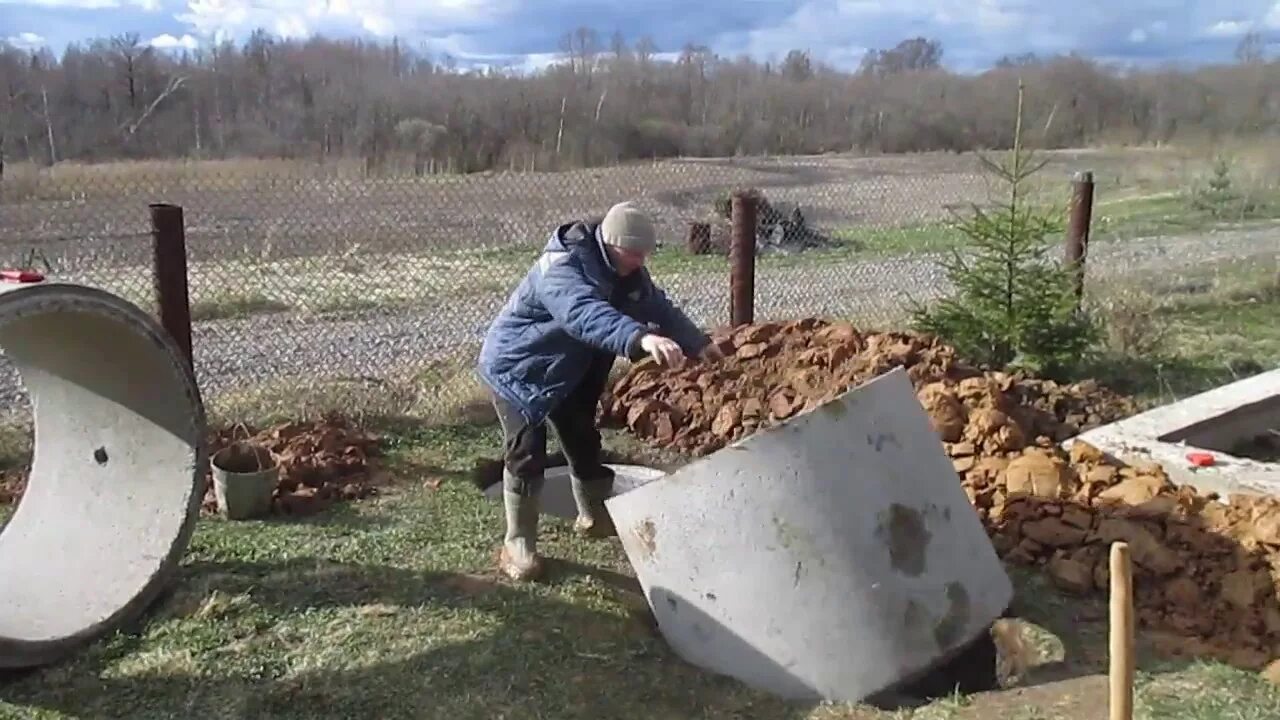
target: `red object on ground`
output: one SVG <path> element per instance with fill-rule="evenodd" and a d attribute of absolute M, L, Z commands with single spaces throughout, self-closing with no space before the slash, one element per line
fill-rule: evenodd
<path fill-rule="evenodd" d="M 1194 465 L 1198 467 L 1207 467 L 1215 464 L 1215 459 L 1213 455 L 1209 453 L 1197 452 L 1187 454 L 1187 459 Z"/>
<path fill-rule="evenodd" d="M 23 283 L 32 283 L 41 282 L 45 279 L 42 274 L 34 271 L 6 269 L 7 270 L 0 270 L 0 278 L 6 282 Z"/>

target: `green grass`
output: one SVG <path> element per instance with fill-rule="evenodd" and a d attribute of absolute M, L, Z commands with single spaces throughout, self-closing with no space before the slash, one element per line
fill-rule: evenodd
<path fill-rule="evenodd" d="M 1217 217 L 1192 206 L 1184 195 L 1173 192 L 1111 200 L 1100 194 L 1094 206 L 1091 241 L 1110 242 L 1139 237 L 1196 234 L 1237 222 L 1272 222 L 1280 220 L 1280 191 L 1269 190 L 1258 194 L 1253 199 L 1258 206 L 1243 216 L 1226 215 Z M 834 238 L 846 242 L 850 246 L 803 255 L 815 260 L 832 253 L 849 256 L 862 255 L 888 255 L 941 252 L 963 247 L 967 240 L 964 234 L 950 222 L 934 222 L 895 228 L 841 228 L 832 233 Z"/>
<path fill-rule="evenodd" d="M 553 561 L 547 583 L 516 587 L 494 579 L 491 560 L 502 529 L 498 506 L 483 499 L 462 477 L 475 457 L 493 455 L 500 437 L 493 425 L 416 428 L 401 426 L 386 431 L 386 447 L 400 488 L 379 499 L 338 507 L 307 519 L 239 522 L 202 518 L 174 588 L 144 622 L 97 643 L 62 664 L 0 680 L 0 718 L 374 717 L 381 718 L 739 718 L 882 720 L 944 718 L 1031 718 L 1093 720 L 1094 714 L 1062 714 L 1064 698 L 1080 692 L 1074 683 L 1060 688 L 1030 675 L 1019 695 L 1005 692 L 942 699 L 916 711 L 880 712 L 870 708 L 786 703 L 682 663 L 654 632 L 618 541 L 581 541 L 558 519 L 544 522 L 540 546 Z M 1142 692 L 1143 720 L 1273 719 L 1280 695 L 1253 676 L 1210 664 L 1152 669 Z M 1058 640 L 1035 639 L 1048 657 L 1045 667 L 1060 667 L 1065 654 L 1076 683 L 1097 680 L 1097 643 L 1106 636 L 1095 620 L 1081 623 L 1080 602 L 1059 596 L 1035 573 L 1016 572 L 1026 617 Z M 1187 687 L 1203 693 L 1205 699 L 1175 704 L 1171 698 Z"/>
<path fill-rule="evenodd" d="M 1110 200 L 1100 195 L 1094 207 L 1091 238 L 1101 241 L 1150 236 L 1192 234 L 1209 230 L 1226 224 L 1275 221 L 1280 218 L 1280 189 L 1265 189 L 1251 193 L 1251 199 L 1257 206 L 1247 213 L 1226 212 L 1218 216 L 1193 206 L 1185 192 L 1168 192 L 1139 197 Z"/>
<path fill-rule="evenodd" d="M 258 291 L 245 295 L 238 295 L 231 293 L 222 298 L 207 298 L 191 303 L 190 311 L 192 321 L 205 321 L 236 318 L 254 315 L 288 311 L 292 306 L 266 296 Z"/>
<path fill-rule="evenodd" d="M 1280 367 L 1280 266 L 1257 261 L 1235 263 L 1181 278 L 1137 277 L 1124 293 L 1109 295 L 1101 288 L 1101 315 L 1126 340 L 1118 348 L 1080 369 L 1081 374 L 1096 377 L 1119 390 L 1136 396 L 1147 405 L 1171 402 L 1253 374 Z"/>
<path fill-rule="evenodd" d="M 546 553 L 572 562 L 557 565 L 551 583 L 527 589 L 504 586 L 488 576 L 494 544 L 501 532 L 498 511 L 456 477 L 477 453 L 490 453 L 499 438 L 492 427 L 393 436 L 389 444 L 407 489 L 394 497 L 345 507 L 308 521 L 231 523 L 204 519 L 194 539 L 174 595 L 164 602 L 147 628 L 97 644 L 71 662 L 0 685 L 0 717 L 440 717 L 600 717 L 601 709 L 621 709 L 625 717 L 692 717 L 704 706 L 711 717 L 752 716 L 787 717 L 787 708 L 727 681 L 699 674 L 679 664 L 650 632 L 624 577 L 622 557 L 611 544 L 581 542 L 559 521 L 547 521 L 543 535 Z M 452 478 L 435 491 L 422 488 L 423 480 L 444 474 Z"/>
<path fill-rule="evenodd" d="M 1135 716 L 1141 719 L 1185 718 L 1199 720 L 1248 720 L 1280 717 L 1280 694 L 1275 687 L 1259 680 L 1256 674 L 1235 669 L 1221 664 L 1196 662 L 1177 674 L 1141 673 L 1135 680 Z"/>

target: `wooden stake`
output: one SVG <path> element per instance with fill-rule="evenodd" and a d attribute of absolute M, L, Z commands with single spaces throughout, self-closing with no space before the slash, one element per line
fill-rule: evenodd
<path fill-rule="evenodd" d="M 1133 691 L 1135 671 L 1134 646 L 1135 637 L 1134 612 L 1132 596 L 1132 572 L 1129 546 L 1122 542 L 1116 542 L 1111 545 L 1110 560 L 1110 655 L 1109 681 L 1110 689 L 1110 720 L 1133 720 Z"/>

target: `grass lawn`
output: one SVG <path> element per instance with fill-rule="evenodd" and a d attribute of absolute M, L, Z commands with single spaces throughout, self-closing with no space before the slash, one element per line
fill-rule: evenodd
<path fill-rule="evenodd" d="M 1168 403 L 1250 375 L 1280 367 L 1280 267 L 1274 259 L 1270 262 L 1235 263 L 1181 278 L 1138 277 L 1127 287 L 1110 295 L 1102 294 L 1102 312 L 1111 325 L 1113 353 L 1082 369 L 1082 374 L 1097 378 L 1123 392 L 1134 395 L 1147 404 Z"/>
<path fill-rule="evenodd" d="M 1040 575 L 1016 572 L 1018 620 L 1007 623 L 1002 662 L 1013 688 L 969 696 L 947 697 L 912 711 L 784 703 L 682 663 L 652 629 L 644 603 L 617 541 L 579 541 L 559 519 L 544 523 L 542 548 L 554 560 L 548 582 L 527 588 L 497 582 L 491 567 L 501 529 L 499 507 L 482 498 L 463 476 L 477 455 L 490 455 L 499 441 L 495 427 L 481 424 L 386 431 L 389 459 L 400 481 L 395 490 L 376 500 L 338 507 L 307 519 L 233 523 L 202 519 L 173 592 L 157 605 L 148 621 L 92 646 L 68 662 L 38 671 L 0 677 L 0 718 L 248 718 L 637 718 L 923 719 L 1092 720 L 1105 716 L 1106 612 L 1101 600 L 1069 600 L 1050 589 Z M 1280 693 L 1255 675 L 1214 664 L 1174 664 L 1143 655 L 1137 716 L 1145 720 L 1248 720 L 1280 717 Z M 610 446 L 633 453 L 625 438 L 610 436 Z"/>

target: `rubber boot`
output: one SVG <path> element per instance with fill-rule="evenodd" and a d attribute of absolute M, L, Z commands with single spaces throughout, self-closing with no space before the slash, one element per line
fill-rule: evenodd
<path fill-rule="evenodd" d="M 506 531 L 499 561 L 501 571 L 514 581 L 526 581 L 535 579 L 540 576 L 543 568 L 542 560 L 537 551 L 537 538 L 539 515 L 539 497 L 537 492 L 523 496 L 504 487 L 504 502 L 506 518 Z"/>
<path fill-rule="evenodd" d="M 582 536 L 600 538 L 616 535 L 616 529 L 604 503 L 612 494 L 613 478 L 611 474 L 592 481 L 584 481 L 574 473 L 570 475 L 572 492 L 577 508 L 578 516 L 574 524 L 574 530 Z"/>

